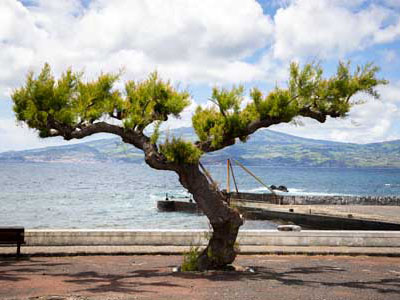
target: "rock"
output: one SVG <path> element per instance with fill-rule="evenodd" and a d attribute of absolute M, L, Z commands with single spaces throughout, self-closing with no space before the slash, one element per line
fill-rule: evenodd
<path fill-rule="evenodd" d="M 278 188 L 278 190 L 279 190 L 283 192 L 288 192 L 288 190 L 286 186 L 282 185 L 281 184 Z"/>
<path fill-rule="evenodd" d="M 301 231 L 301 227 L 297 225 L 281 225 L 277 227 L 277 230 L 280 231 L 295 231 L 299 232 Z"/>
<path fill-rule="evenodd" d="M 181 272 L 181 267 L 179 266 L 175 267 L 173 267 L 172 270 L 173 273 Z"/>
<path fill-rule="evenodd" d="M 255 270 L 251 267 L 246 267 L 245 270 L 245 272 L 254 273 L 255 273 Z"/>
<path fill-rule="evenodd" d="M 284 192 L 288 192 L 288 190 L 286 186 L 282 185 L 278 186 L 278 187 L 274 185 L 272 185 L 271 184 L 270 189 L 275 190 L 281 191 Z"/>

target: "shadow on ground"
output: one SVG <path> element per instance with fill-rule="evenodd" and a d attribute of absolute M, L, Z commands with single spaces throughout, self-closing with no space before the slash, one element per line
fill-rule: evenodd
<path fill-rule="evenodd" d="M 197 273 L 193 272 L 183 273 L 176 273 L 172 276 L 190 279 L 198 279 L 203 278 L 213 281 L 276 281 L 283 285 L 290 286 L 312 286 L 341 287 L 368 290 L 372 290 L 381 293 L 388 294 L 392 293 L 396 294 L 400 294 L 400 278 L 398 277 L 386 278 L 378 280 L 370 280 L 360 281 L 362 280 L 351 281 L 329 282 L 332 278 L 329 274 L 330 273 L 346 272 L 346 270 L 330 266 L 306 267 L 295 267 L 283 272 L 276 271 L 270 268 L 253 266 L 254 273 L 246 272 L 219 272 L 219 271 L 204 273 Z M 310 279 L 308 275 L 314 275 L 320 273 L 325 280 L 320 280 Z"/>
<path fill-rule="evenodd" d="M 53 281 L 71 287 L 73 293 L 88 293 L 92 294 L 113 293 L 135 294 L 140 293 L 154 293 L 161 288 L 179 288 L 186 289 L 194 282 L 217 283 L 223 285 L 233 282 L 237 284 L 261 281 L 266 286 L 270 283 L 282 287 L 313 287 L 342 288 L 367 291 L 388 295 L 400 295 L 400 275 L 387 273 L 379 277 L 369 277 L 368 273 L 362 274 L 358 269 L 342 264 L 340 268 L 335 262 L 322 264 L 314 266 L 300 266 L 287 263 L 282 267 L 275 262 L 272 266 L 268 267 L 261 263 L 252 267 L 255 272 L 221 271 L 175 273 L 171 272 L 174 265 L 166 263 L 164 256 L 164 264 L 157 264 L 150 261 L 147 263 L 151 268 L 138 268 L 140 264 L 130 266 L 121 261 L 119 265 L 113 265 L 104 258 L 83 266 L 74 266 L 73 258 L 62 260 L 65 262 L 56 262 L 38 258 L 10 259 L 0 261 L 0 295 L 2 285 L 8 282 L 10 287 L 14 283 L 46 279 L 48 283 Z M 303 264 L 310 264 L 305 257 Z M 82 258 L 81 265 L 85 262 Z"/>
<path fill-rule="evenodd" d="M 25 275 L 29 274 L 33 274 L 47 271 L 49 267 L 62 266 L 69 265 L 69 263 L 50 263 L 45 260 L 41 260 L 37 259 L 31 260 L 28 256 L 24 256 L 19 258 L 11 258 L 3 259 L 0 263 L 0 282 L 5 281 L 16 281 L 29 280 L 29 278 Z M 26 277 L 19 276 L 19 274 L 24 274 Z M 11 267 L 11 271 L 9 270 Z"/>

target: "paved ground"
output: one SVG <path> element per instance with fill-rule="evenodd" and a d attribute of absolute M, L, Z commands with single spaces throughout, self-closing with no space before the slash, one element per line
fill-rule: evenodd
<path fill-rule="evenodd" d="M 242 266 L 251 266 L 255 272 L 235 272 L 173 273 L 171 268 L 181 263 L 182 256 L 150 255 L 134 256 L 83 256 L 61 257 L 34 257 L 17 260 L 13 258 L 0 258 L 0 299 L 170 299 L 324 299 L 400 299 L 400 258 L 381 257 L 315 256 L 240 255 L 236 262 Z"/>

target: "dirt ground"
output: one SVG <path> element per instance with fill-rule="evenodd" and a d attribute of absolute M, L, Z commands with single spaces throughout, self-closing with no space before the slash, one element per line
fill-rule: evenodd
<path fill-rule="evenodd" d="M 182 256 L 83 256 L 61 257 L 39 257 L 23 258 L 18 260 L 11 258 L 0 258 L 0 299 L 50 299 L 54 300 L 69 299 L 216 299 L 332 299 L 400 299 L 400 258 L 378 257 L 320 256 L 290 256 L 242 255 L 237 258 L 236 263 L 242 266 L 251 266 L 255 272 L 219 271 L 200 273 L 174 273 L 171 269 L 181 263 Z"/>

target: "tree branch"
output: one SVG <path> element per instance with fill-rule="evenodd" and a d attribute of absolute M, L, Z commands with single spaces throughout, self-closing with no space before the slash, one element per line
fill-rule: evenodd
<path fill-rule="evenodd" d="M 281 123 L 286 123 L 292 120 L 287 120 L 280 118 L 269 117 L 269 118 L 261 120 L 257 120 L 252 122 L 243 130 L 238 134 L 234 135 L 230 134 L 225 135 L 222 142 L 217 145 L 212 145 L 212 141 L 203 141 L 205 142 L 198 141 L 194 144 L 202 151 L 206 153 L 216 151 L 235 144 L 236 138 L 244 137 L 250 135 L 256 131 L 261 128 L 265 128 Z"/>
<path fill-rule="evenodd" d="M 327 116 L 329 116 L 333 118 L 341 117 L 345 116 L 341 113 L 336 111 L 324 112 L 316 112 L 312 110 L 308 107 L 304 107 L 306 108 L 302 108 L 299 112 L 299 115 L 304 117 L 308 117 L 316 120 L 321 123 L 325 123 L 327 118 Z"/>
<path fill-rule="evenodd" d="M 304 107 L 299 111 L 299 115 L 304 117 L 308 117 L 316 120 L 321 123 L 324 123 L 326 120 L 326 114 L 320 112 L 316 112 L 312 110 L 308 107 Z"/>
<path fill-rule="evenodd" d="M 54 119 L 50 118 L 48 120 L 48 127 L 50 131 L 50 136 L 62 136 L 65 140 L 80 139 L 98 133 L 108 133 L 120 136 L 125 143 L 131 144 L 135 147 L 143 151 L 145 155 L 145 160 L 148 165 L 155 169 L 176 171 L 178 167 L 177 165 L 167 161 L 165 157 L 159 152 L 156 145 L 151 143 L 151 139 L 141 132 L 129 129 L 126 129 L 120 126 L 110 124 L 106 122 L 99 122 L 80 127 L 80 128 L 58 123 Z"/>

